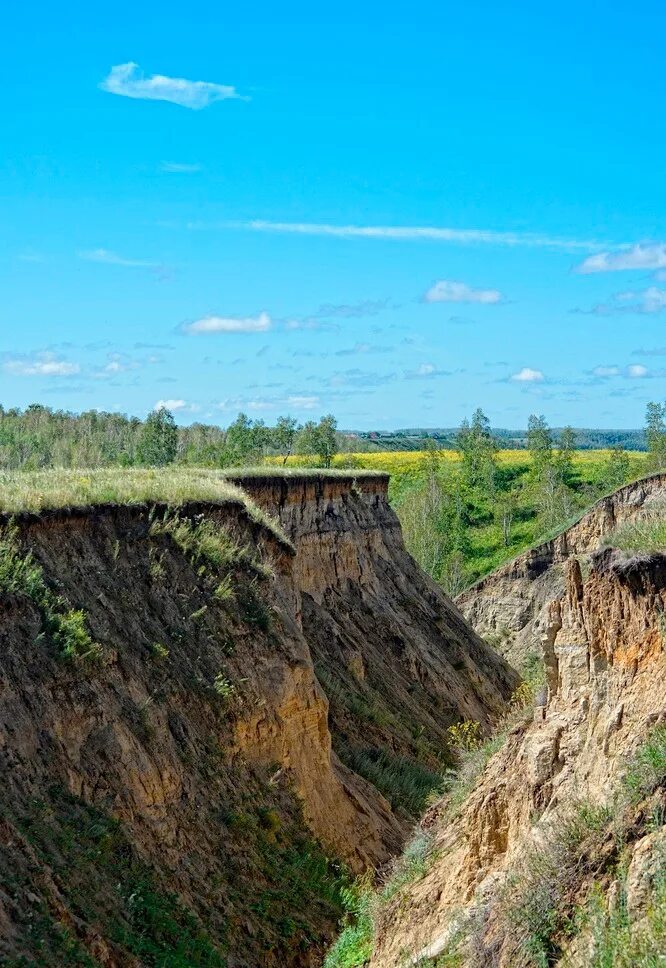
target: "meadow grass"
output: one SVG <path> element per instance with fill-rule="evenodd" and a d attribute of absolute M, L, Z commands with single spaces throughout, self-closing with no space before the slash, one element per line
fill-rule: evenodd
<path fill-rule="evenodd" d="M 110 505 L 165 504 L 171 507 L 179 507 L 188 503 L 235 504 L 242 505 L 250 517 L 268 528 L 281 543 L 292 547 L 278 523 L 258 506 L 233 480 L 245 475 L 247 471 L 231 473 L 212 470 L 171 467 L 164 469 L 107 468 L 103 469 L 54 469 L 24 472 L 0 472 L 0 512 L 9 515 L 58 509 Z"/>
<path fill-rule="evenodd" d="M 621 525 L 605 538 L 604 545 L 608 547 L 613 547 L 630 554 L 649 553 L 661 551 L 666 551 L 666 502 L 645 511 L 634 520 Z"/>

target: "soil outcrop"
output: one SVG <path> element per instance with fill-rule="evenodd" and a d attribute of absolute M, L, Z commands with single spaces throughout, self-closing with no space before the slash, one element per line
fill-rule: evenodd
<path fill-rule="evenodd" d="M 494 745 L 477 754 L 476 776 L 467 777 L 468 791 L 455 803 L 455 791 L 430 810 L 422 824 L 422 834 L 431 838 L 427 862 L 380 912 L 372 968 L 395 968 L 408 965 L 512 966 L 558 964 L 570 966 L 656 964 L 649 960 L 632 960 L 630 941 L 658 915 L 663 929 L 666 881 L 666 655 L 663 618 L 666 601 L 666 555 L 658 554 L 629 559 L 611 548 L 592 554 L 586 577 L 572 554 L 563 565 L 564 593 L 548 605 L 542 644 L 546 667 L 546 685 L 532 711 L 511 713 Z M 600 937 L 605 938 L 606 960 L 594 960 Z M 625 931 L 614 949 L 612 932 Z M 658 890 L 661 907 L 655 916 Z"/>
<path fill-rule="evenodd" d="M 353 870 L 381 865 L 400 848 L 416 805 L 404 778 L 417 775 L 423 789 L 445 756 L 445 726 L 464 717 L 489 723 L 516 685 L 516 674 L 468 627 L 458 610 L 418 568 L 403 547 L 398 521 L 387 503 L 387 478 L 304 477 L 240 479 L 255 501 L 280 520 L 289 542 L 248 514 L 241 502 L 180 507 L 106 506 L 23 516 L 3 524 L 0 601 L 0 960 L 7 965 L 225 965 L 246 968 L 317 964 L 341 914 L 336 886 L 341 861 Z"/>
<path fill-rule="evenodd" d="M 619 525 L 646 511 L 652 505 L 666 502 L 666 474 L 658 474 L 628 485 L 599 501 L 573 525 L 548 541 L 530 549 L 496 570 L 457 597 L 456 604 L 477 632 L 489 641 L 516 667 L 520 667 L 529 653 L 534 652 L 548 622 L 548 608 L 551 601 L 563 594 L 565 585 L 565 564 L 571 556 L 587 557 L 598 548 L 601 541 Z"/>

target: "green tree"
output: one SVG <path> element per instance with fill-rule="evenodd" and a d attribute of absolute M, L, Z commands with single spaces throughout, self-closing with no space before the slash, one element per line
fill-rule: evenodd
<path fill-rule="evenodd" d="M 173 415 L 163 406 L 149 414 L 141 432 L 138 448 L 138 455 L 140 463 L 147 466 L 166 466 L 174 461 L 177 453 L 178 445 L 178 432 Z"/>
<path fill-rule="evenodd" d="M 532 414 L 528 420 L 527 443 L 531 458 L 533 476 L 539 479 L 543 474 L 546 467 L 552 464 L 553 458 L 553 446 L 552 433 L 544 417 Z"/>
<path fill-rule="evenodd" d="M 465 419 L 456 438 L 456 446 L 461 457 L 463 477 L 466 483 L 473 487 L 483 487 L 493 492 L 495 488 L 497 465 L 496 458 L 497 444 L 491 432 L 489 420 L 481 409 L 477 408 L 473 415 L 471 423 Z"/>
<path fill-rule="evenodd" d="M 554 465 L 562 483 L 570 486 L 574 478 L 574 466 L 573 461 L 575 453 L 577 440 L 575 432 L 572 427 L 567 426 L 562 429 L 559 437 L 558 448 L 554 460 Z"/>
<path fill-rule="evenodd" d="M 245 414 L 241 412 L 233 422 L 227 428 L 224 447 L 221 458 L 222 466 L 240 467 L 259 462 L 263 459 L 263 452 L 268 440 L 268 431 L 263 421 L 253 421 Z"/>
<path fill-rule="evenodd" d="M 319 422 L 310 421 L 306 422 L 298 435 L 296 442 L 297 453 L 315 455 L 322 466 L 328 469 L 331 465 L 332 460 L 337 451 L 337 423 L 333 415 L 329 414 L 321 418 Z"/>
<path fill-rule="evenodd" d="M 609 490 L 614 490 L 622 486 L 629 479 L 631 467 L 629 456 L 624 448 L 620 445 L 616 445 L 611 451 L 602 469 L 601 479 L 605 488 Z"/>
<path fill-rule="evenodd" d="M 283 457 L 283 465 L 287 464 L 288 459 L 292 452 L 298 431 L 298 424 L 295 418 L 288 416 L 280 416 L 277 420 L 272 436 L 273 445 Z"/>
<path fill-rule="evenodd" d="M 654 470 L 663 470 L 666 466 L 666 405 L 655 402 L 648 402 L 646 410 L 646 437 L 649 455 L 648 459 L 650 467 Z"/>

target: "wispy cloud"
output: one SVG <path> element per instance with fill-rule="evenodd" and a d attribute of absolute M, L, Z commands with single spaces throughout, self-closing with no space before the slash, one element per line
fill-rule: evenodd
<path fill-rule="evenodd" d="M 632 351 L 632 355 L 645 356 L 666 356 L 666 345 L 661 347 L 654 347 L 649 349 L 645 348 L 635 349 L 637 350 Z"/>
<path fill-rule="evenodd" d="M 434 364 L 430 362 L 426 362 L 421 364 L 413 370 L 405 371 L 404 374 L 405 379 L 431 379 L 441 376 L 450 375 L 450 371 L 446 371 L 439 368 Z"/>
<path fill-rule="evenodd" d="M 266 332 L 272 327 L 271 317 L 265 312 L 261 312 L 257 317 L 230 317 L 210 316 L 182 325 L 182 331 L 192 335 L 197 335 L 219 333 L 247 333 Z"/>
<path fill-rule="evenodd" d="M 241 229 L 252 231 L 343 238 L 356 238 L 413 241 L 424 240 L 470 244 L 486 244 L 508 246 L 542 247 L 562 250 L 587 251 L 598 249 L 609 244 L 591 240 L 557 238 L 546 234 L 514 232 L 432 226 L 379 226 L 337 225 L 322 223 L 300 223 L 251 220 L 247 221 L 221 223 L 216 227 Z M 191 222 L 188 227 L 195 229 L 211 227 L 201 222 Z"/>
<path fill-rule="evenodd" d="M 577 267 L 577 271 L 584 274 L 633 270 L 657 270 L 666 268 L 666 244 L 662 243 L 654 244 L 638 244 L 616 252 L 609 251 L 599 252 L 588 257 Z"/>
<path fill-rule="evenodd" d="M 110 250 L 102 248 L 91 250 L 78 252 L 79 258 L 83 260 L 102 264 L 134 268 L 156 269 L 162 268 L 160 263 L 148 260 L 133 259 L 124 257 Z"/>
<path fill-rule="evenodd" d="M 200 408 L 198 405 L 189 402 L 183 399 L 166 399 L 162 400 L 158 400 L 154 405 L 154 409 L 158 410 L 163 408 L 172 412 L 198 412 Z"/>
<path fill-rule="evenodd" d="M 183 174 L 192 174 L 200 172 L 203 170 L 203 166 L 199 163 L 180 163 L 163 161 L 160 165 L 160 171 L 164 173 Z"/>
<path fill-rule="evenodd" d="M 592 372 L 595 377 L 604 378 L 608 378 L 618 376 L 620 373 L 620 367 L 613 365 L 599 365 L 594 368 Z"/>
<path fill-rule="evenodd" d="M 227 398 L 217 404 L 217 409 L 226 412 L 235 412 L 239 410 L 260 411 L 271 411 L 279 409 L 285 410 L 308 411 L 314 410 L 321 406 L 321 401 L 319 395 L 300 394 L 297 393 L 282 397 L 269 397 L 263 398 L 259 397 L 249 398 L 243 397 Z"/>
<path fill-rule="evenodd" d="M 136 63 L 130 62 L 113 66 L 107 76 L 99 85 L 101 89 L 110 93 L 135 99 L 167 101 L 194 110 L 201 110 L 216 101 L 231 99 L 247 99 L 241 97 L 233 86 L 161 75 L 145 76 Z"/>
<path fill-rule="evenodd" d="M 366 354 L 383 354 L 391 351 L 391 347 L 377 346 L 367 343 L 361 342 L 357 342 L 354 346 L 337 350 L 334 355 L 339 356 L 352 356 Z"/>
<path fill-rule="evenodd" d="M 662 289 L 655 286 L 650 286 L 644 290 L 620 292 L 612 296 L 609 302 L 599 304 L 588 310 L 578 308 L 571 311 L 589 315 L 605 316 L 632 313 L 653 314 L 660 313 L 666 309 L 666 289 Z"/>
<path fill-rule="evenodd" d="M 545 377 L 542 371 L 528 367 L 523 367 L 518 371 L 511 375 L 510 379 L 515 382 L 522 383 L 539 383 L 544 381 Z"/>
<path fill-rule="evenodd" d="M 48 352 L 44 352 L 26 356 L 13 356 L 6 354 L 2 360 L 2 368 L 8 375 L 19 376 L 68 377 L 80 373 L 81 368 L 78 363 L 66 361 Z"/>
<path fill-rule="evenodd" d="M 666 309 L 666 289 L 662 289 L 652 286 L 642 291 L 635 292 L 631 291 L 618 294 L 616 298 L 619 302 L 624 304 L 624 308 L 637 311 L 648 314 L 658 313 Z"/>
<path fill-rule="evenodd" d="M 475 289 L 462 282 L 443 280 L 439 280 L 424 295 L 424 300 L 429 303 L 442 302 L 493 304 L 499 303 L 503 297 L 497 289 Z"/>

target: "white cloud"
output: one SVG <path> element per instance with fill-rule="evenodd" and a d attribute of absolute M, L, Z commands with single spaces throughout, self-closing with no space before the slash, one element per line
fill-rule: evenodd
<path fill-rule="evenodd" d="M 450 375 L 449 372 L 441 369 L 431 362 L 424 362 L 413 370 L 408 370 L 404 371 L 404 375 L 405 379 L 426 379 Z"/>
<path fill-rule="evenodd" d="M 227 398 L 217 404 L 217 409 L 230 412 L 242 410 L 259 411 L 293 408 L 297 410 L 313 410 L 320 406 L 320 397 L 316 395 L 301 395 L 295 394 L 284 397 L 254 398 L 248 399 L 243 397 Z"/>
<path fill-rule="evenodd" d="M 160 166 L 160 171 L 165 173 L 186 174 L 191 174 L 201 172 L 204 167 L 199 163 L 180 163 L 163 161 Z"/>
<path fill-rule="evenodd" d="M 627 376 L 630 378 L 645 378 L 648 374 L 648 368 L 641 364 L 632 364 L 627 367 Z"/>
<path fill-rule="evenodd" d="M 131 259 L 123 257 L 112 251 L 103 248 L 99 248 L 94 250 L 84 251 L 78 253 L 79 258 L 84 260 L 103 264 L 137 268 L 146 268 L 151 269 L 160 267 L 160 264 L 152 261 Z"/>
<path fill-rule="evenodd" d="M 311 410 L 320 405 L 320 399 L 317 395 L 307 396 L 292 395 L 286 398 L 286 404 L 302 410 Z"/>
<path fill-rule="evenodd" d="M 49 353 L 40 353 L 26 357 L 14 357 L 6 358 L 2 364 L 3 370 L 10 375 L 20 376 L 68 377 L 80 373 L 80 365 L 60 359 Z"/>
<path fill-rule="evenodd" d="M 264 332 L 269 330 L 272 324 L 270 316 L 266 312 L 262 312 L 256 317 L 241 318 L 212 316 L 205 317 L 188 324 L 184 324 L 182 328 L 184 332 L 194 335 L 217 333 Z"/>
<path fill-rule="evenodd" d="M 231 99 L 242 99 L 234 87 L 220 84 L 161 75 L 144 76 L 136 63 L 129 62 L 124 64 L 113 66 L 109 74 L 100 84 L 100 88 L 110 93 L 136 99 L 157 100 L 170 102 L 194 110 L 201 110 L 216 101 Z"/>
<path fill-rule="evenodd" d="M 593 375 L 602 378 L 606 378 L 619 375 L 620 369 L 616 365 L 608 366 L 601 365 L 594 368 L 593 371 Z"/>
<path fill-rule="evenodd" d="M 438 302 L 462 302 L 486 304 L 495 304 L 501 301 L 501 293 L 494 289 L 475 289 L 462 282 L 439 280 L 424 294 L 424 300 L 431 303 Z"/>
<path fill-rule="evenodd" d="M 543 382 L 545 378 L 542 371 L 528 367 L 524 367 L 511 376 L 511 380 L 515 382 L 533 383 L 534 382 Z"/>
<path fill-rule="evenodd" d="M 637 245 L 615 252 L 608 251 L 597 253 L 588 257 L 577 267 L 577 271 L 584 274 L 630 270 L 655 270 L 666 268 L 666 243 Z"/>
<path fill-rule="evenodd" d="M 242 229 L 259 232 L 268 232 L 330 237 L 399 240 L 425 240 L 474 244 L 488 244 L 512 246 L 542 247 L 563 250 L 592 250 L 600 248 L 600 243 L 589 240 L 565 239 L 534 233 L 507 232 L 478 229 L 464 229 L 430 226 L 377 226 L 335 225 L 319 223 L 289 223 L 260 220 L 251 220 L 242 222 L 226 222 L 217 227 Z M 204 223 L 192 222 L 187 227 L 194 229 L 210 227 Z"/>
<path fill-rule="evenodd" d="M 661 289 L 655 286 L 651 286 L 644 290 L 636 292 L 632 291 L 621 293 L 615 297 L 617 301 L 626 304 L 626 309 L 642 312 L 647 314 L 651 314 L 660 312 L 666 308 L 666 289 Z"/>
<path fill-rule="evenodd" d="M 185 411 L 190 412 L 196 412 L 199 408 L 197 405 L 190 403 L 183 399 L 167 399 L 163 400 L 158 400 L 154 406 L 154 410 L 158 410 L 163 408 L 173 412 Z"/>

